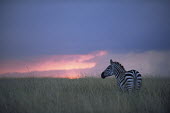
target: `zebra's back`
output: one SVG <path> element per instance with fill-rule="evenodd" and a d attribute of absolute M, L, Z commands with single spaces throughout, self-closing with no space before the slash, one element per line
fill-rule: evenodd
<path fill-rule="evenodd" d="M 140 90 L 140 89 L 142 85 L 142 79 L 141 75 L 138 71 L 134 70 L 131 70 L 126 72 L 119 78 L 117 78 L 118 84 L 121 90 L 122 89 L 124 91 L 131 91 Z"/>

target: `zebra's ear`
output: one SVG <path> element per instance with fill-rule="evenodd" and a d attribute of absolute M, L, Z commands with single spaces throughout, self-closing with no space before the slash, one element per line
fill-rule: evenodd
<path fill-rule="evenodd" d="M 111 58 L 110 60 L 110 64 L 113 64 L 113 62 Z"/>

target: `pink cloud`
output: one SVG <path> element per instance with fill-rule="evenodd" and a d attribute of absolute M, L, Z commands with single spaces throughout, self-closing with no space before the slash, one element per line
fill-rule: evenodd
<path fill-rule="evenodd" d="M 92 60 L 98 57 L 106 55 L 108 53 L 105 51 L 99 51 L 95 52 L 87 54 L 82 54 L 64 55 L 49 55 L 38 57 L 31 58 L 27 58 L 20 60 L 16 60 L 0 61 L 0 74 L 4 73 L 19 72 L 23 72 L 38 71 L 42 71 L 59 70 L 66 70 L 83 69 L 88 69 L 92 68 L 96 66 L 96 62 Z"/>

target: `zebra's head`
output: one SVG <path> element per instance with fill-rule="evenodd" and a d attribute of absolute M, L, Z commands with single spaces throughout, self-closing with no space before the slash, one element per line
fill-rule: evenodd
<path fill-rule="evenodd" d="M 125 70 L 123 66 L 118 62 L 113 62 L 111 58 L 110 63 L 110 65 L 102 72 L 101 77 L 102 78 L 104 79 L 106 77 L 118 74 L 124 72 L 125 72 Z"/>

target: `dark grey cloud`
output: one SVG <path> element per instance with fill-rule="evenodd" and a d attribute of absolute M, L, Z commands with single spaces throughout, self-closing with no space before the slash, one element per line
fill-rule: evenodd
<path fill-rule="evenodd" d="M 113 52 L 147 51 L 150 50 L 169 50 L 170 36 L 170 6 L 169 2 L 135 2 L 125 3 L 115 2 L 111 3 L 105 2 L 95 2 L 91 3 L 77 2 L 35 3 L 34 2 L 26 3 L 4 3 L 0 4 L 0 50 L 1 52 L 0 59 L 19 58 L 30 56 L 46 55 L 61 54 L 84 54 L 88 53 L 92 51 L 101 50 L 107 50 Z"/>

